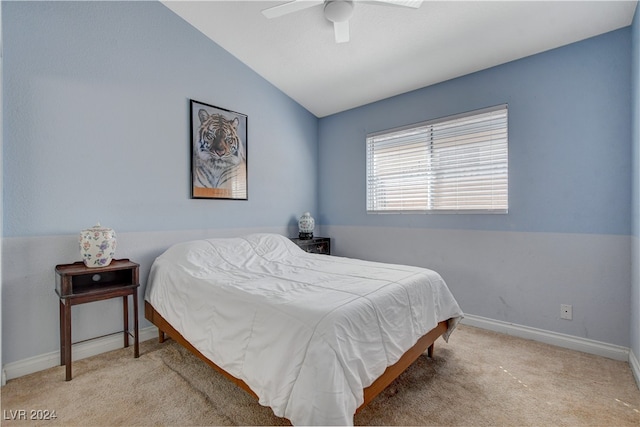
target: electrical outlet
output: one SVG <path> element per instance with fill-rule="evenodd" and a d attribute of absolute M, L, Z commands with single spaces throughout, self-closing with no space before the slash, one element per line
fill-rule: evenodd
<path fill-rule="evenodd" d="M 566 304 L 561 304 L 561 318 L 564 319 L 568 320 L 572 320 L 572 305 Z"/>

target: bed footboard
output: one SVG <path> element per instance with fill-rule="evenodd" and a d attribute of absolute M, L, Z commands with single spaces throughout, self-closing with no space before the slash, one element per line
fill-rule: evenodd
<path fill-rule="evenodd" d="M 447 331 L 447 321 L 442 321 L 433 329 L 419 339 L 415 345 L 405 352 L 403 356 L 393 365 L 389 366 L 381 376 L 368 387 L 364 389 L 364 400 L 362 405 L 355 411 L 358 412 L 363 408 L 380 393 L 403 372 L 422 354 L 427 350 L 428 357 L 433 357 L 434 345 L 435 340 Z"/>
<path fill-rule="evenodd" d="M 165 338 L 165 334 L 183 346 L 214 369 L 233 382 L 258 400 L 258 397 L 245 382 L 230 374 L 210 360 L 199 351 L 192 345 L 155 310 L 151 304 L 147 301 L 145 301 L 145 318 L 158 327 L 159 333 L 159 342 L 164 342 Z"/>
<path fill-rule="evenodd" d="M 380 393 L 403 372 L 422 354 L 426 351 L 429 357 L 433 357 L 434 345 L 435 340 L 447 331 L 447 321 L 442 321 L 436 327 L 420 338 L 415 345 L 411 348 L 393 365 L 388 367 L 382 375 L 368 387 L 364 389 L 364 403 L 355 411 L 358 412 L 363 408 Z M 258 397 L 249 387 L 246 383 L 230 374 L 207 358 L 194 347 L 157 312 L 149 302 L 145 301 L 145 318 L 158 327 L 159 333 L 159 342 L 164 342 L 165 338 L 165 334 L 186 348 L 214 369 L 219 372 L 258 400 Z"/>

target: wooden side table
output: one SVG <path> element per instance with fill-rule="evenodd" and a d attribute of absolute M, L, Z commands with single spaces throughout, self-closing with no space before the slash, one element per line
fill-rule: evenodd
<path fill-rule="evenodd" d="M 331 249 L 330 238 L 324 237 L 316 237 L 309 239 L 291 238 L 291 240 L 308 253 L 312 253 L 330 255 Z"/>
<path fill-rule="evenodd" d="M 123 297 L 124 325 L 124 347 L 129 347 L 129 338 L 128 299 L 129 295 L 133 295 L 134 315 L 134 357 L 139 358 L 138 313 L 138 300 L 137 289 L 139 285 L 139 265 L 127 259 L 113 260 L 108 266 L 92 268 L 86 267 L 82 261 L 71 264 L 64 264 L 55 266 L 56 278 L 56 291 L 60 301 L 60 345 L 61 365 L 66 365 L 66 381 L 72 380 L 71 365 L 72 359 L 71 352 L 72 342 L 71 325 L 71 308 L 75 305 L 109 299 L 119 297 Z"/>

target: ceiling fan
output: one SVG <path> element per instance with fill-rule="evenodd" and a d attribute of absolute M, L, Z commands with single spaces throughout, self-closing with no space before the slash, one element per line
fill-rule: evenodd
<path fill-rule="evenodd" d="M 352 0 L 294 0 L 283 4 L 262 10 L 263 15 L 269 19 L 274 18 L 313 7 L 323 5 L 324 14 L 325 18 L 334 23 L 335 43 L 343 43 L 349 41 L 349 20 L 353 14 L 354 7 L 356 1 Z M 373 0 L 367 2 L 393 5 L 412 8 L 419 8 L 423 0 Z"/>

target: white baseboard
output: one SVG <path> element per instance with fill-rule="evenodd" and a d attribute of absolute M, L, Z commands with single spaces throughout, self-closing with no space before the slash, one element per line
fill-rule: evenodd
<path fill-rule="evenodd" d="M 630 361 L 630 353 L 629 348 L 559 333 L 500 321 L 473 315 L 465 314 L 465 318 L 460 322 L 463 324 L 506 334 L 507 335 L 528 339 L 569 349 L 605 357 L 616 360 L 625 361 Z"/>
<path fill-rule="evenodd" d="M 631 352 L 630 350 L 629 359 L 629 364 L 634 375 L 637 384 L 639 389 L 640 389 L 640 362 L 637 357 L 632 350 Z"/>
<path fill-rule="evenodd" d="M 9 380 L 60 365 L 60 351 L 52 352 L 6 364 L 2 370 L 3 384 Z M 123 344 L 123 339 L 121 334 L 115 334 L 75 344 L 72 350 L 72 360 L 79 360 L 106 352 L 122 348 Z M 139 342 L 155 338 L 159 335 L 155 326 L 151 326 L 146 328 L 139 330 Z"/>
<path fill-rule="evenodd" d="M 627 348 L 601 342 L 524 326 L 472 315 L 466 314 L 461 323 L 463 324 L 535 341 L 622 361 L 628 361 L 637 383 L 640 389 L 640 363 L 634 353 Z M 53 352 L 6 364 L 2 370 L 2 386 L 9 380 L 53 367 L 58 366 L 60 361 L 60 351 Z M 122 337 L 117 334 L 73 345 L 72 360 L 78 360 L 120 348 L 122 347 Z M 156 338 L 158 334 L 156 326 L 151 326 L 140 330 L 140 342 Z"/>

